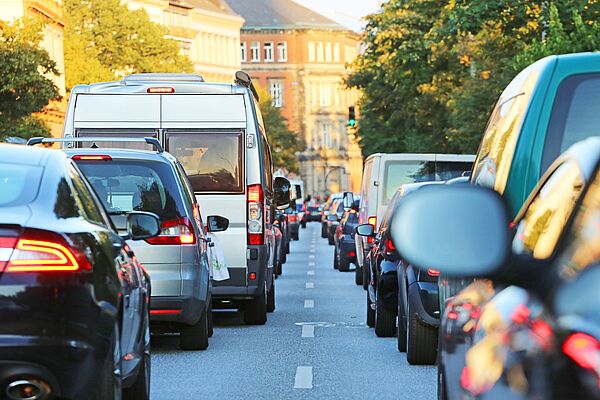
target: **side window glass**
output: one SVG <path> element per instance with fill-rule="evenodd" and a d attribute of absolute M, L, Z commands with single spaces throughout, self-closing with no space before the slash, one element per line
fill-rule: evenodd
<path fill-rule="evenodd" d="M 265 166 L 265 170 L 266 182 L 268 188 L 272 191 L 273 171 L 272 161 L 271 156 L 270 149 L 267 141 L 263 137 L 262 141 L 263 149 L 263 154 Z"/>
<path fill-rule="evenodd" d="M 573 161 L 568 161 L 558 167 L 543 185 L 529 205 L 522 218 L 518 223 L 517 233 L 513 241 L 513 249 L 516 253 L 532 255 L 535 259 L 545 259 L 551 256 L 580 196 L 584 186 L 584 179 L 577 164 Z"/>
<path fill-rule="evenodd" d="M 102 212 L 99 207 L 96 200 L 91 192 L 91 190 L 84 180 L 75 168 L 71 165 L 69 172 L 71 180 L 73 185 L 76 201 L 85 219 L 93 223 L 105 226 L 108 226 Z"/>

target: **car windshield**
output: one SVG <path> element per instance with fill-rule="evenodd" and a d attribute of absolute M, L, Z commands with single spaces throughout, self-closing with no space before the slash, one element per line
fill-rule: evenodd
<path fill-rule="evenodd" d="M 25 165 L 17 165 L 4 163 L 0 163 L 0 207 L 18 206 L 30 203 L 36 198 L 40 182 L 43 169 L 39 166 Z"/>
<path fill-rule="evenodd" d="M 78 161 L 78 166 L 90 182 L 96 193 L 111 216 L 125 215 L 133 211 L 145 211 L 155 213 L 164 221 L 173 220 L 185 216 L 182 198 L 179 191 L 175 174 L 170 165 L 166 163 L 160 162 L 114 160 L 105 162 Z M 118 227 L 123 224 L 120 218 L 112 218 Z"/>

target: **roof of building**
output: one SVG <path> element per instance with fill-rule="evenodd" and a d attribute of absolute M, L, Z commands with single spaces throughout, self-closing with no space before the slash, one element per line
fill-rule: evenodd
<path fill-rule="evenodd" d="M 190 8 L 205 10 L 217 13 L 226 14 L 232 16 L 239 16 L 229 5 L 225 0 L 179 0 L 174 2 L 174 4 L 179 4 L 184 7 L 192 7 Z"/>
<path fill-rule="evenodd" d="M 299 29 L 304 28 L 323 29 L 346 30 L 349 29 L 328 18 L 297 3 L 291 0 L 226 0 L 234 11 L 245 19 L 244 29 Z"/>

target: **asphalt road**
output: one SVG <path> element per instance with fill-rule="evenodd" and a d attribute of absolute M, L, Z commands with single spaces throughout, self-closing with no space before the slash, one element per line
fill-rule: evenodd
<path fill-rule="evenodd" d="M 436 395 L 436 367 L 421 367 L 409 366 L 404 355 L 397 351 L 395 338 L 377 338 L 373 330 L 366 326 L 366 292 L 354 283 L 354 272 L 342 273 L 332 268 L 333 247 L 320 237 L 320 224 L 309 223 L 307 229 L 300 230 L 300 241 L 292 243 L 287 263 L 283 267 L 283 274 L 276 282 L 276 311 L 270 315 L 266 326 L 244 326 L 240 313 L 223 311 L 214 313 L 215 331 L 207 351 L 185 352 L 178 349 L 178 338 L 174 336 L 152 337 L 152 400 L 191 399 L 346 399 L 434 399 Z"/>

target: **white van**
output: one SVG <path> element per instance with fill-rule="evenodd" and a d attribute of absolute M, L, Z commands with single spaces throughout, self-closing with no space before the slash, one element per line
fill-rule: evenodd
<path fill-rule="evenodd" d="M 274 192 L 283 188 L 274 186 L 273 170 L 271 154 L 258 104 L 258 97 L 249 76 L 240 70 L 235 77 L 235 84 L 206 83 L 199 75 L 179 74 L 137 74 L 128 76 L 121 81 L 77 86 L 73 88 L 69 101 L 63 137 L 157 137 L 165 149 L 179 160 L 183 167 L 200 205 L 202 215 L 222 215 L 230 220 L 229 230 L 217 234 L 231 279 L 212 283 L 213 308 L 242 308 L 246 324 L 264 324 L 267 318 L 266 313 L 275 309 L 273 270 L 274 238 L 272 228 L 275 207 Z M 110 147 L 132 147 L 131 143 L 109 142 Z"/>
<path fill-rule="evenodd" d="M 411 183 L 433 181 L 443 181 L 457 177 L 471 170 L 475 155 L 435 154 L 410 154 L 406 153 L 394 154 L 377 153 L 370 156 L 365 160 L 361 188 L 361 200 L 359 212 L 359 224 L 371 223 L 377 229 L 392 196 L 401 185 Z M 362 272 L 362 283 L 365 288 L 368 283 L 369 268 L 364 268 L 365 258 L 371 248 L 371 238 L 355 235 L 357 259 L 357 284 L 361 281 L 360 276 Z"/>

